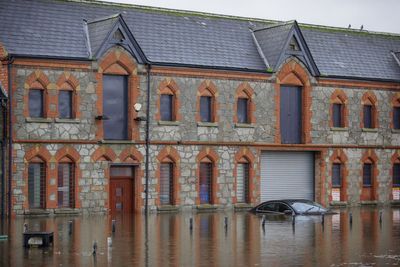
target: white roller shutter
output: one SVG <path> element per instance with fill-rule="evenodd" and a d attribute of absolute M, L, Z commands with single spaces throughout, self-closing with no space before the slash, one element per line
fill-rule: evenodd
<path fill-rule="evenodd" d="M 274 199 L 287 199 L 292 198 L 314 200 L 314 154 L 311 152 L 276 152 L 269 151 L 261 153 L 261 185 L 260 192 L 262 201 Z"/>

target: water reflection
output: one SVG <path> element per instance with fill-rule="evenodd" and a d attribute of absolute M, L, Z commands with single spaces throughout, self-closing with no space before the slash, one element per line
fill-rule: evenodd
<path fill-rule="evenodd" d="M 358 265 L 400 265 L 400 209 L 383 209 L 381 224 L 379 209 L 362 209 L 342 210 L 337 215 L 326 216 L 323 225 L 320 217 L 296 217 L 294 224 L 291 217 L 270 216 L 262 223 L 264 217 L 244 212 L 232 213 L 208 213 L 156 214 L 148 216 L 147 223 L 145 217 L 140 215 L 126 216 L 95 216 L 40 218 L 19 218 L 12 221 L 10 225 L 2 224 L 1 227 L 7 227 L 11 233 L 8 241 L 0 241 L 0 265 L 5 266 L 221 266 L 329 266 Z M 33 248 L 23 249 L 22 231 L 24 223 L 28 224 L 30 230 L 41 230 L 54 231 L 54 246 L 46 249 Z M 92 248 L 94 240 L 98 243 L 97 255 L 92 257 Z M 116 220 L 116 231 L 112 232 L 112 219 Z M 112 247 L 107 246 L 107 237 L 112 237 Z M 190 221 L 193 217 L 193 229 L 190 231 Z M 350 211 L 354 221 L 350 225 Z M 225 228 L 225 217 L 229 224 Z M 72 221 L 72 231 L 70 231 L 70 221 Z"/>

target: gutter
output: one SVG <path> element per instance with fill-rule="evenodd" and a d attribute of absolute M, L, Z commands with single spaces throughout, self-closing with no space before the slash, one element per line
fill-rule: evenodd
<path fill-rule="evenodd" d="M 5 187 L 6 181 L 6 158 L 7 130 L 7 99 L 5 99 L 1 101 L 1 107 L 3 114 L 3 123 L 2 127 L 3 127 L 3 134 L 1 142 L 1 158 L 2 156 L 1 172 L 1 219 L 4 220 L 6 214 L 6 210 L 5 203 L 6 203 L 5 199 L 6 185 Z"/>
<path fill-rule="evenodd" d="M 12 64 L 14 60 L 14 57 L 10 55 L 8 63 L 8 99 L 8 108 L 9 106 L 8 119 L 9 123 L 8 124 L 9 128 L 8 129 L 8 148 L 9 152 L 8 165 L 8 217 L 10 220 L 11 216 L 11 193 L 12 187 L 11 189 L 12 175 L 12 156 L 13 158 L 12 149 L 12 129 L 13 131 L 12 124 L 12 79 L 11 74 L 12 68 Z"/>

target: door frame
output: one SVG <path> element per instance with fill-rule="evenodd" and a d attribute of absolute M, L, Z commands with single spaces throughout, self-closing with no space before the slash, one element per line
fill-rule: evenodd
<path fill-rule="evenodd" d="M 110 213 L 111 211 L 111 179 L 116 178 L 122 178 L 131 179 L 132 181 L 132 213 L 138 213 L 142 212 L 142 201 L 141 194 L 142 196 L 141 187 L 142 189 L 141 180 L 141 176 L 139 175 L 140 169 L 140 164 L 138 163 L 110 163 L 107 168 L 108 174 L 108 181 L 109 181 L 107 190 L 108 194 L 108 209 Z M 111 168 L 114 167 L 132 167 L 133 169 L 133 177 L 129 178 L 125 177 L 118 177 L 120 176 L 112 177 L 111 174 Z"/>

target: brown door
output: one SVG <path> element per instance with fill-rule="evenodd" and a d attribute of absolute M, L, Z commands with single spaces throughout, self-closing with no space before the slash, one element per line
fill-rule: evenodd
<path fill-rule="evenodd" d="M 112 167 L 110 172 L 111 176 L 110 183 L 110 208 L 112 213 L 133 213 L 133 168 L 131 167 Z"/>

